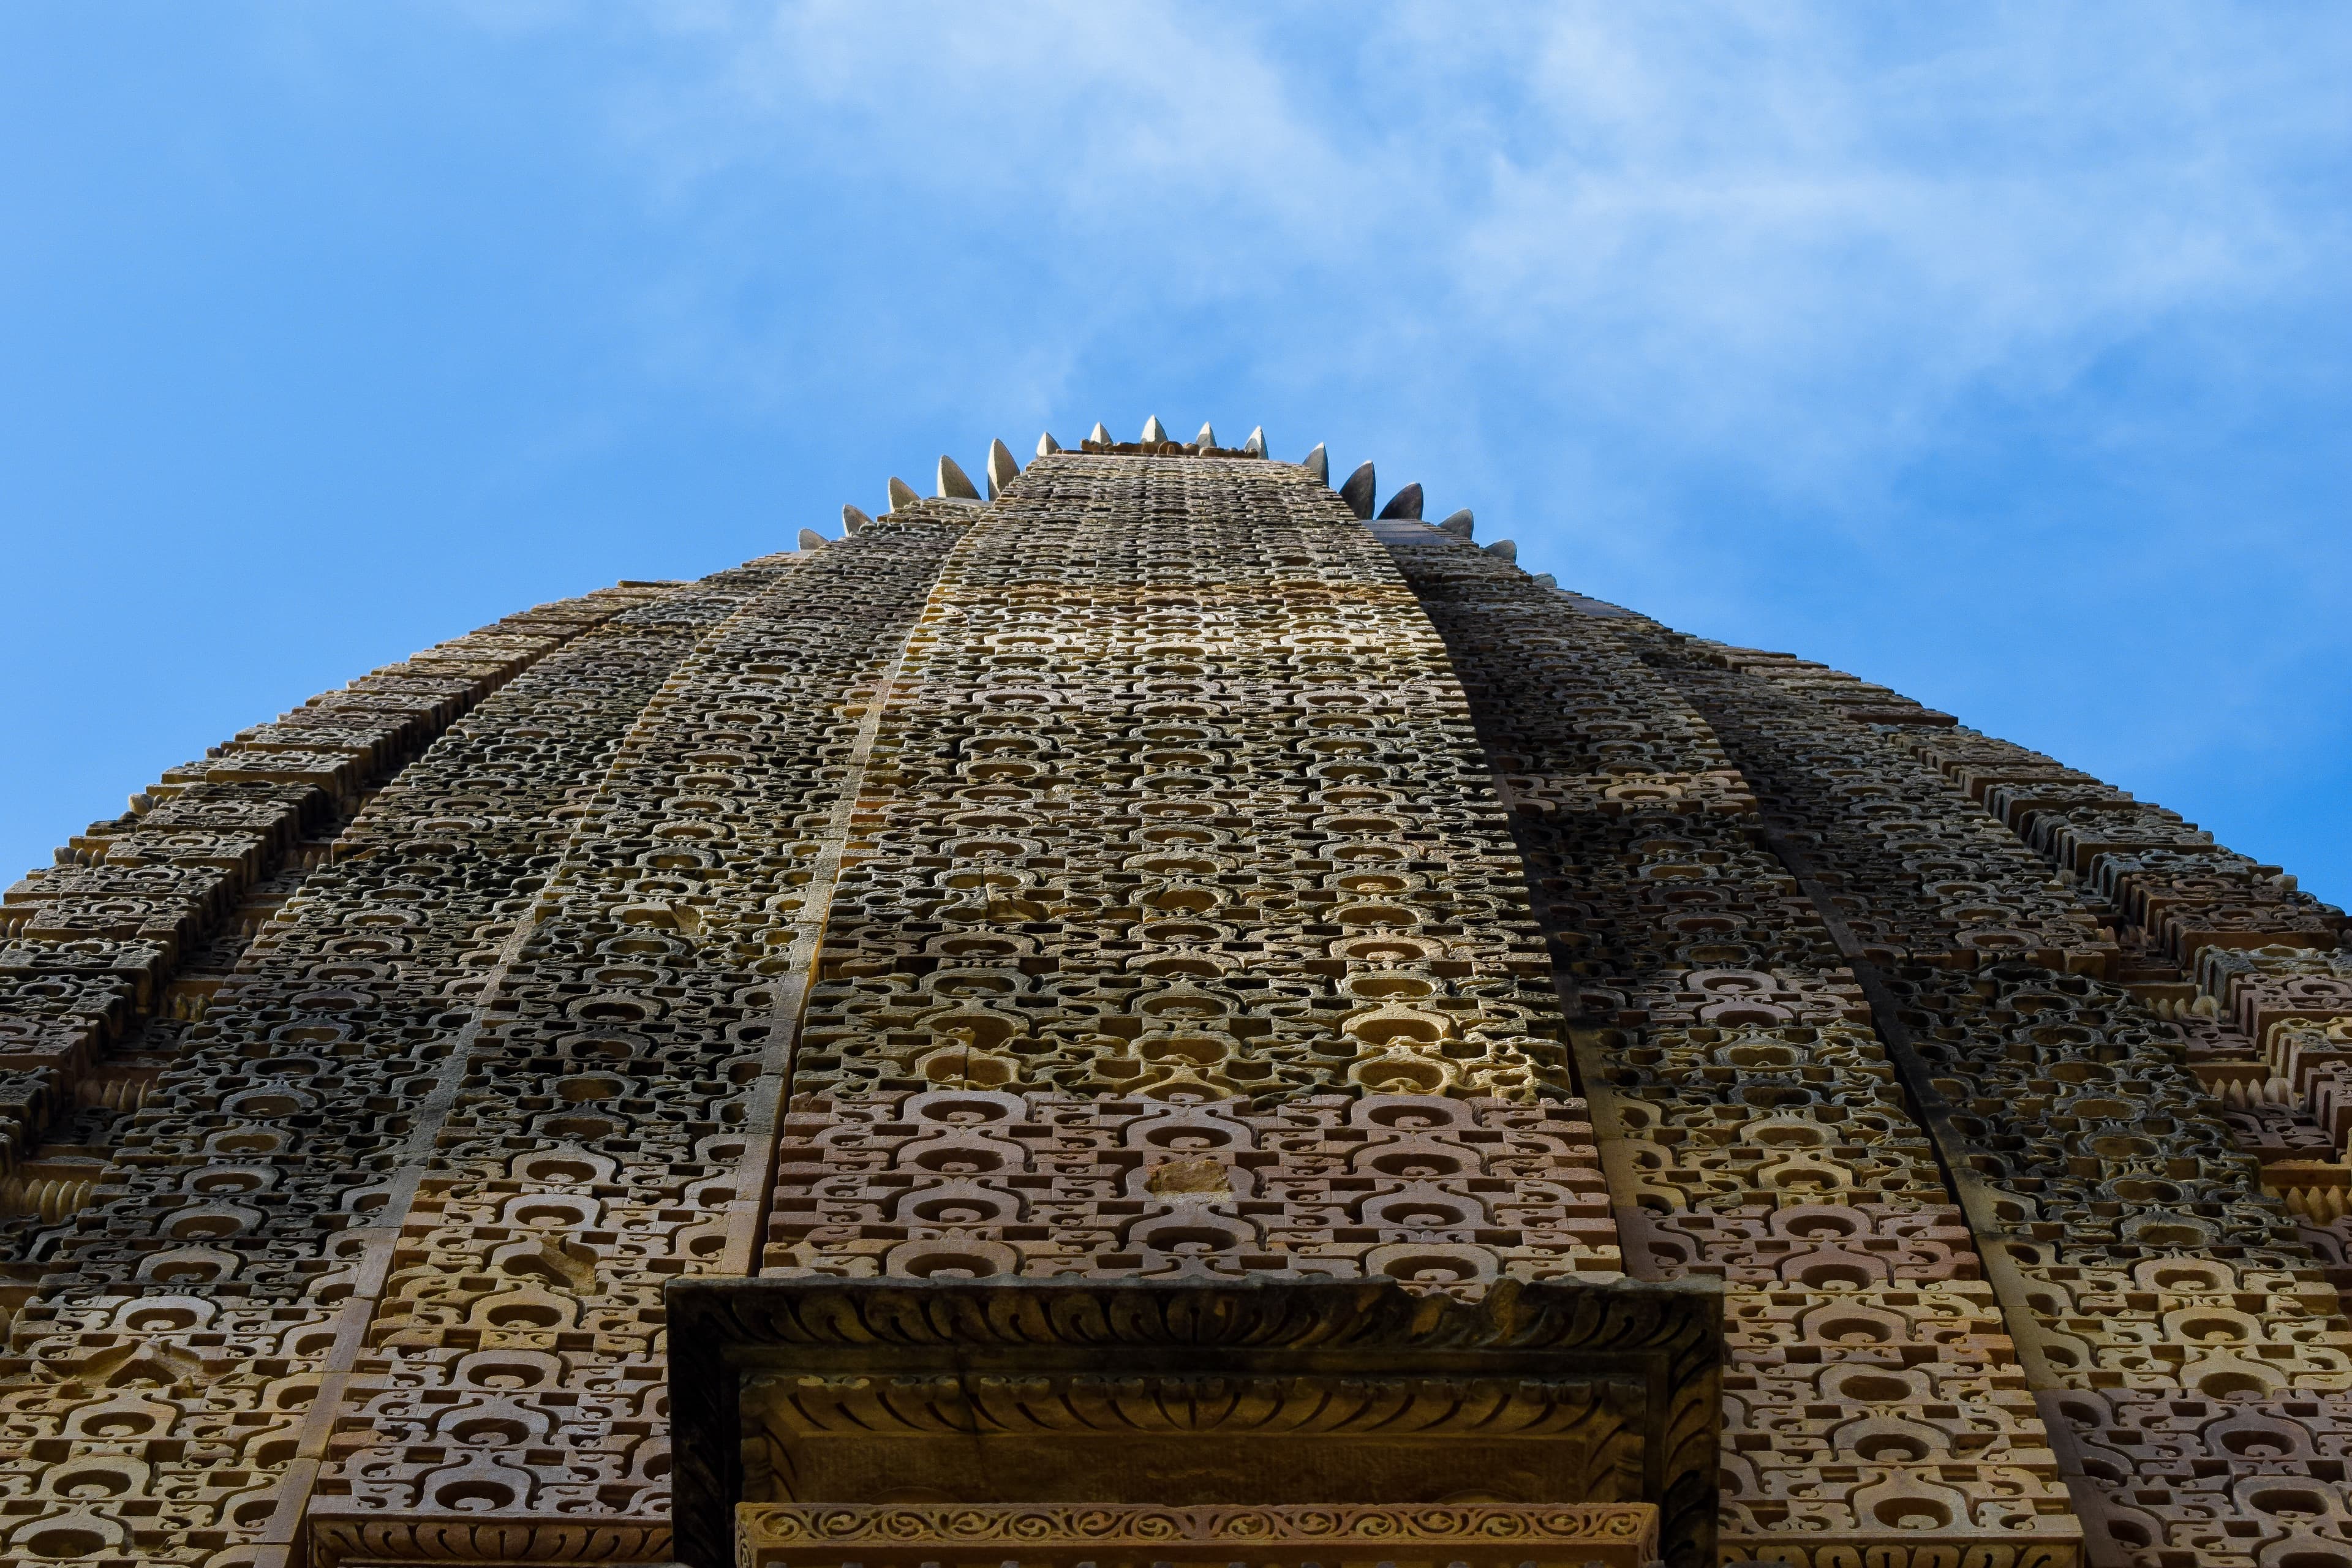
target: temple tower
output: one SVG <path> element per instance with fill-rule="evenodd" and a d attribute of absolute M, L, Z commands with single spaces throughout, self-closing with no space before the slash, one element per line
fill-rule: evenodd
<path fill-rule="evenodd" d="M 411 1563 L 1602 1563 L 2352 1568 L 2352 1332 L 2343 1317 L 2352 988 L 2343 916 L 2161 808 L 1821 665 L 1698 640 L 1532 575 L 1406 486 L 1380 509 L 1370 464 L 1348 480 L 1150 426 L 1140 441 L 990 454 L 985 497 L 946 458 L 930 499 L 894 479 L 887 512 L 696 583 L 635 583 L 526 612 L 352 681 L 169 773 L 7 892 L 0 912 L 0 1237 L 11 1337 L 0 1385 L 0 1560 L 249 1568 Z"/>

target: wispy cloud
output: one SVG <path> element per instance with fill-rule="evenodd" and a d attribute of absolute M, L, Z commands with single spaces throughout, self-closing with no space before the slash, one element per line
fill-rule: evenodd
<path fill-rule="evenodd" d="M 1198 417 L 1174 394 L 1328 421 L 1454 498 L 1475 489 L 1546 563 L 1698 625 L 1844 657 L 2090 761 L 2231 788 L 2253 757 L 2291 771 L 2314 743 L 2301 683 L 2352 654 L 2333 604 L 2352 584 L 2341 516 L 2241 478 L 2284 406 L 2352 386 L 2352 345 L 2312 323 L 2345 320 L 2352 237 L 2339 187 L 2352 159 L 2352 14 L 2328 5 L 1741 6 L 1642 5 L 1111 8 L 716 4 L 654 14 L 659 44 L 615 108 L 614 155 L 685 235 L 647 327 L 685 374 L 733 377 L 781 407 L 833 376 L 908 418 L 1060 416 Z M 2113 653 L 2131 605 L 2216 606 L 2169 619 L 2167 681 L 2136 686 Z M 766 292 L 794 300 L 768 325 L 744 302 Z"/>
<path fill-rule="evenodd" d="M 1341 298 L 1369 330 L 1348 340 L 1265 338 L 1260 356 L 1313 355 L 1307 375 L 1373 374 L 1401 345 L 1443 346 L 1438 371 L 1396 395 L 1443 403 L 1507 366 L 1513 392 L 1585 428 L 1672 422 L 1675 440 L 1801 490 L 1849 497 L 1927 439 L 1954 400 L 1983 388 L 2031 398 L 2066 384 L 2106 349 L 2180 311 L 2239 308 L 2321 286 L 2352 259 L 2342 221 L 2315 209 L 2315 166 L 2347 144 L 2347 115 L 2323 84 L 2346 61 L 2352 17 L 2210 7 L 2002 8 L 1969 13 L 1610 5 L 1474 15 L 1456 7 L 1348 7 L 1269 25 L 1256 11 L 821 5 L 701 5 L 661 16 L 665 68 L 640 75 L 625 112 L 628 143 L 663 195 L 735 237 L 695 263 L 725 274 L 789 222 L 793 196 L 866 186 L 907 209 L 892 235 L 927 234 L 949 272 L 959 251 L 1044 286 L 1009 289 L 998 321 L 969 326 L 961 345 L 982 364 L 1043 336 L 1076 362 L 1089 334 L 1132 332 L 1137 316 L 1174 306 L 1305 314 Z M 834 234 L 847 259 L 869 236 Z"/>

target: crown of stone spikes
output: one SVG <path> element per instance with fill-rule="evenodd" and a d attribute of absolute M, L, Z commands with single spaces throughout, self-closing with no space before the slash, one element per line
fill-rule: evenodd
<path fill-rule="evenodd" d="M 1255 427 L 1238 449 L 1219 447 L 1212 423 L 1204 421 L 1192 442 L 1175 443 L 1158 416 L 1149 416 L 1136 443 L 1118 443 L 1099 420 L 1079 445 L 1085 453 L 1154 456 L 1200 456 L 1269 459 L 1268 445 L 1263 426 Z M 1338 488 L 1341 499 L 1360 520 L 1424 521 L 1423 487 L 1415 481 L 1399 489 L 1375 514 L 1376 465 L 1366 460 Z M 952 458 L 942 454 L 937 462 L 934 499 L 960 504 L 982 504 L 982 492 Z M 986 501 L 998 500 L 1023 468 L 1003 440 L 992 440 L 983 468 Z M 886 512 L 924 500 L 912 486 L 894 475 L 887 481 Z M 1469 542 L 1475 523 L 1471 509 L 1463 507 L 1433 526 Z M 1330 484 L 1327 447 L 1318 442 L 1298 465 L 1320 483 Z M 871 524 L 874 518 L 853 504 L 842 507 L 843 534 L 855 534 Z M 1046 458 L 1066 450 L 1049 430 L 1042 433 L 1034 447 L 1035 458 Z M 816 549 L 829 541 L 817 529 L 803 528 L 798 536 L 801 550 Z M 1515 562 L 1516 543 L 1507 538 L 1484 547 L 1491 553 Z"/>

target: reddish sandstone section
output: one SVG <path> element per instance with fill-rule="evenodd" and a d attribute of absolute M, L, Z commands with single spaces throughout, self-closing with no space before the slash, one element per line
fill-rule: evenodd
<path fill-rule="evenodd" d="M 1250 1278 L 1380 1279 L 1475 1300 L 1497 1279 L 1613 1279 L 1620 1271 L 1618 1237 L 1591 1131 L 1577 1101 L 1517 1102 L 1391 1096 L 1302 1098 L 1255 1111 L 1245 1100 L 1131 1100 L 947 1089 L 840 1102 L 815 1096 L 796 1104 L 782 1140 L 762 1271 L 773 1277 L 929 1278 L 936 1275 L 1235 1279 Z"/>

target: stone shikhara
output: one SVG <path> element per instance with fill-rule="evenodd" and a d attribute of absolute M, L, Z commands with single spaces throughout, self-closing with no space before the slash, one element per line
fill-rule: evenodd
<path fill-rule="evenodd" d="M 697 583 L 632 584 L 526 612 L 358 679 L 165 774 L 0 903 L 0 1194 L 11 1355 L 0 1373 L 0 1563 L 772 1563 L 1456 1562 L 2352 1565 L 2352 1342 L 2336 1289 L 2352 1281 L 2352 966 L 2340 914 L 2160 808 L 1835 670 L 1696 639 L 1527 574 L 1462 511 L 1431 526 L 1413 486 L 1381 507 L 1369 464 L 1347 480 L 1152 426 L 1144 442 L 1087 441 L 940 471 L 937 498 L 893 480 L 889 511 Z"/>

